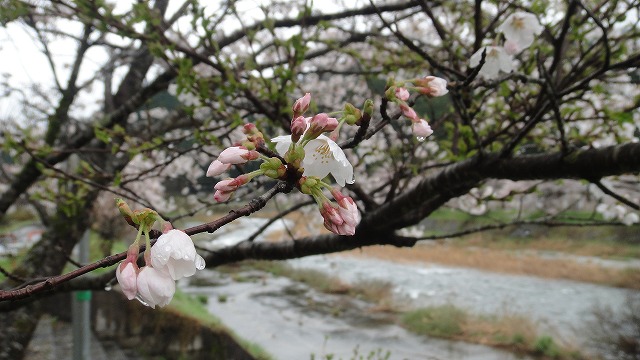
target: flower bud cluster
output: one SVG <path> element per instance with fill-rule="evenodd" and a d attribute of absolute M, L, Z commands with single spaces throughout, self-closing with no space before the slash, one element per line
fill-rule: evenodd
<path fill-rule="evenodd" d="M 413 86 L 408 87 L 404 87 L 405 82 L 392 82 L 388 84 L 389 87 L 385 94 L 388 99 L 398 105 L 404 116 L 412 122 L 412 131 L 419 141 L 423 141 L 434 132 L 433 131 L 426 120 L 420 117 L 416 112 L 407 102 L 410 97 L 410 89 L 418 92 L 419 94 L 430 97 L 437 97 L 446 95 L 448 93 L 446 80 L 435 76 L 427 76 L 423 78 L 414 79 L 408 82 Z"/>
<path fill-rule="evenodd" d="M 299 187 L 302 193 L 311 195 L 318 205 L 320 213 L 324 220 L 324 224 L 325 228 L 334 233 L 340 235 L 354 235 L 356 228 L 362 218 L 355 202 L 351 197 L 343 195 L 339 190 L 332 188 L 321 180 L 316 177 L 302 177 L 299 182 Z M 323 188 L 328 188 L 337 204 L 337 205 L 327 198 L 322 191 Z"/>
<path fill-rule="evenodd" d="M 197 270 L 202 270 L 205 266 L 205 261 L 196 251 L 193 242 L 189 236 L 180 230 L 165 228 L 165 231 L 151 248 L 150 244 L 149 233 L 152 222 L 143 221 L 133 213 L 133 221 L 140 226 L 137 238 L 127 251 L 127 257 L 116 267 L 116 277 L 125 295 L 129 300 L 137 299 L 143 304 L 152 308 L 166 306 L 172 299 L 175 292 L 175 281 L 195 274 Z M 144 231 L 147 239 L 147 248 L 144 255 L 146 266 L 139 268 L 137 264 L 141 235 Z"/>
<path fill-rule="evenodd" d="M 274 137 L 271 141 L 275 143 L 276 150 L 282 155 L 288 166 L 292 167 L 305 176 L 312 176 L 323 178 L 331 174 L 339 185 L 343 186 L 347 183 L 353 183 L 353 168 L 343 151 L 335 142 L 339 134 L 339 130 L 344 123 L 358 124 L 363 117 L 362 112 L 350 104 L 346 104 L 340 119 L 332 117 L 326 113 L 319 113 L 305 118 L 305 112 L 308 111 L 311 95 L 307 92 L 303 97 L 297 100 L 292 107 L 293 115 L 291 123 L 291 135 Z M 330 132 L 329 136 L 323 135 Z"/>
<path fill-rule="evenodd" d="M 233 165 L 245 164 L 249 161 L 258 159 L 260 155 L 257 151 L 249 148 L 255 148 L 255 142 L 264 142 L 262 135 L 253 124 L 247 124 L 244 128 L 245 132 L 250 140 L 245 145 L 228 147 L 221 152 L 217 159 L 212 162 L 209 167 L 206 174 L 209 177 L 215 177 L 227 171 Z M 235 191 L 241 186 L 247 184 L 253 177 L 263 174 L 259 169 L 257 172 L 241 175 L 234 179 L 230 178 L 222 180 L 215 185 L 215 190 L 214 199 L 219 202 L 224 202 L 228 201 Z"/>
<path fill-rule="evenodd" d="M 351 104 L 346 104 L 339 119 L 324 113 L 318 113 L 312 116 L 304 116 L 310 107 L 311 94 L 307 93 L 292 105 L 291 135 L 275 137 L 271 140 L 282 157 L 266 157 L 267 151 L 257 152 L 264 143 L 263 134 L 252 124 L 245 125 L 243 130 L 248 140 L 237 146 L 228 147 L 221 152 L 217 159 L 212 162 L 207 171 L 207 176 L 216 177 L 229 170 L 232 165 L 241 165 L 253 160 L 262 161 L 258 170 L 232 178 L 224 179 L 216 182 L 214 199 L 219 202 L 228 201 L 238 188 L 246 184 L 254 177 L 264 175 L 274 179 L 290 180 L 292 175 L 303 177 L 297 185 L 301 192 L 311 195 L 323 204 L 321 213 L 326 213 L 334 207 L 336 215 L 329 221 L 325 221 L 325 226 L 332 231 L 344 235 L 353 234 L 360 219 L 360 215 L 352 199 L 350 203 L 342 197 L 337 206 L 332 205 L 322 194 L 321 187 L 329 187 L 321 180 L 331 174 L 340 186 L 354 182 L 353 168 L 343 151 L 334 141 L 338 137 L 340 128 L 343 124 L 352 125 L 360 125 L 370 120 L 373 112 L 373 101 L 367 100 L 362 111 Z M 324 134 L 330 132 L 330 137 Z"/>
<path fill-rule="evenodd" d="M 255 160 L 259 157 L 259 153 L 254 150 L 250 150 L 243 146 L 233 146 L 222 151 L 217 159 L 212 162 L 209 167 L 206 174 L 209 177 L 215 177 L 229 170 L 232 165 L 243 164 L 251 160 Z"/>

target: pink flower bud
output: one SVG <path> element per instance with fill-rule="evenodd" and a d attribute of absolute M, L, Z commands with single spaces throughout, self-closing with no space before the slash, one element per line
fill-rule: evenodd
<path fill-rule="evenodd" d="M 255 125 L 251 123 L 248 123 L 243 126 L 243 132 L 248 135 L 254 134 L 257 130 L 256 126 Z"/>
<path fill-rule="evenodd" d="M 423 119 L 419 119 L 419 121 L 415 122 L 413 122 L 412 126 L 412 130 L 414 134 L 419 140 L 423 140 L 427 137 L 431 135 L 433 131 L 427 122 Z"/>
<path fill-rule="evenodd" d="M 324 226 L 330 231 L 339 235 L 355 235 L 355 226 L 360 222 L 360 215 L 354 202 L 350 197 L 343 197 L 342 200 L 345 204 L 346 208 L 341 207 L 335 207 L 329 202 L 324 202 L 320 209 L 320 212 L 324 219 Z"/>
<path fill-rule="evenodd" d="M 233 191 L 227 192 L 219 190 L 216 190 L 215 194 L 214 195 L 214 199 L 218 202 L 224 202 L 228 201 L 233 194 Z"/>
<path fill-rule="evenodd" d="M 214 160 L 210 165 L 208 168 L 206 175 L 208 177 L 214 177 L 219 175 L 227 171 L 231 166 L 231 164 L 227 164 L 223 163 L 218 160 Z"/>
<path fill-rule="evenodd" d="M 409 92 L 406 88 L 402 87 L 397 87 L 395 90 L 395 96 L 399 99 L 403 101 L 407 101 L 408 100 L 410 96 Z"/>
<path fill-rule="evenodd" d="M 316 115 L 311 119 L 307 133 L 308 133 L 310 138 L 316 138 L 321 134 L 325 132 L 330 132 L 334 130 L 338 127 L 338 119 L 329 117 L 326 113 L 321 113 Z"/>
<path fill-rule="evenodd" d="M 235 179 L 230 178 L 218 182 L 214 187 L 215 190 L 218 190 L 224 192 L 231 192 L 236 190 L 237 188 L 238 187 L 233 185 Z"/>
<path fill-rule="evenodd" d="M 296 143 L 304 133 L 307 127 L 307 122 L 303 116 L 297 116 L 291 123 L 291 136 L 292 142 Z"/>
<path fill-rule="evenodd" d="M 405 104 L 400 104 L 400 107 L 402 112 L 404 116 L 412 120 L 412 121 L 416 121 L 419 119 L 414 109 L 411 107 Z"/>
<path fill-rule="evenodd" d="M 131 300 L 135 298 L 138 291 L 137 288 L 137 276 L 139 271 L 138 267 L 136 263 L 131 261 L 125 260 L 118 265 L 116 269 L 116 277 L 121 287 L 123 292 L 128 299 Z"/>
<path fill-rule="evenodd" d="M 335 207 L 329 202 L 325 202 L 320 209 L 320 212 L 324 219 L 329 222 L 337 225 L 341 225 L 344 222 L 338 211 L 336 207 Z"/>
<path fill-rule="evenodd" d="M 247 183 L 249 180 L 248 176 L 244 175 L 241 175 L 236 178 L 231 178 L 220 181 L 214 186 L 214 189 L 224 192 L 231 192 L 235 191 L 239 187 Z"/>
<path fill-rule="evenodd" d="M 358 225 L 361 219 L 360 213 L 354 201 L 351 197 L 343 195 L 338 189 L 332 189 L 331 192 L 339 206 L 338 208 L 338 212 L 343 219 L 344 223 L 354 228 Z"/>
<path fill-rule="evenodd" d="M 219 161 L 225 164 L 243 164 L 250 160 L 254 160 L 258 158 L 259 154 L 253 150 L 249 150 L 245 148 L 240 146 L 230 147 L 222 151 L 218 158 Z"/>
<path fill-rule="evenodd" d="M 292 108 L 294 114 L 294 118 L 295 118 L 303 114 L 308 110 L 310 102 L 311 97 L 310 93 L 305 93 L 305 95 L 297 100 L 295 102 Z"/>
<path fill-rule="evenodd" d="M 422 94 L 431 97 L 437 97 L 442 96 L 448 93 L 447 84 L 446 80 L 438 77 L 430 76 L 426 76 L 425 78 L 419 79 L 413 82 L 416 86 L 418 91 Z"/>

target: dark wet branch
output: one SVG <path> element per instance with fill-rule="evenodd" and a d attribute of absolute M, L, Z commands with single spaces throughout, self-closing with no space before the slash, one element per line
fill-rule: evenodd
<path fill-rule="evenodd" d="M 300 239 L 277 242 L 251 242 L 245 241 L 233 246 L 215 251 L 205 256 L 208 266 L 216 266 L 248 259 L 281 260 L 298 258 L 312 255 L 325 254 L 344 251 L 366 246 L 377 245 L 391 245 L 399 247 L 412 247 L 417 239 L 395 235 L 391 233 L 379 233 L 375 234 L 365 233 L 354 236 L 340 236 L 332 234 L 320 235 Z"/>

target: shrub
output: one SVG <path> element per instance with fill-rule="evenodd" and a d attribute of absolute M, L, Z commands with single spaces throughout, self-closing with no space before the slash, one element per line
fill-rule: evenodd
<path fill-rule="evenodd" d="M 457 335 L 461 335 L 463 332 L 462 328 L 467 316 L 466 312 L 451 305 L 438 306 L 423 308 L 405 313 L 402 318 L 402 323 L 413 332 L 420 334 L 438 337 L 453 337 Z"/>

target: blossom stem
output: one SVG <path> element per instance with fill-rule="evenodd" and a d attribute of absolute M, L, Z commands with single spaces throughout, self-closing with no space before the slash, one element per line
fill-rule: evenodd
<path fill-rule="evenodd" d="M 329 135 L 329 136 L 333 141 L 337 141 L 338 137 L 339 137 L 339 133 L 342 126 L 346 121 L 346 120 L 347 119 L 343 118 L 339 121 L 338 125 L 335 130 L 332 131 Z"/>
<path fill-rule="evenodd" d="M 330 199 L 325 195 L 324 194 L 320 188 L 313 188 L 312 191 L 312 195 L 313 197 L 316 201 L 319 206 L 322 206 L 323 203 L 330 202 Z M 322 183 L 321 181 L 318 183 Z"/>
<path fill-rule="evenodd" d="M 146 246 L 144 254 L 145 261 L 147 266 L 151 266 L 151 241 L 148 229 L 144 229 L 145 241 Z"/>
<path fill-rule="evenodd" d="M 135 240 L 133 244 L 139 247 L 140 246 L 140 242 L 143 230 L 143 226 L 141 225 L 139 225 L 137 235 Z"/>

